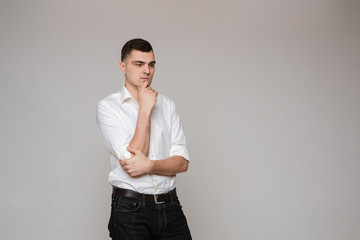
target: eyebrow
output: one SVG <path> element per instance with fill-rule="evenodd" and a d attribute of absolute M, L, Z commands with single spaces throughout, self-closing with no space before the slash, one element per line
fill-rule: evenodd
<path fill-rule="evenodd" d="M 136 60 L 131 62 L 134 63 L 138 63 L 145 64 L 145 62 L 144 61 Z M 153 61 L 149 62 L 149 64 L 155 64 L 156 62 L 157 61 Z"/>

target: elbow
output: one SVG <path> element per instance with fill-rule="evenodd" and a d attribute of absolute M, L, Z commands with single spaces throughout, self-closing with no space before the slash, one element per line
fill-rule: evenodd
<path fill-rule="evenodd" d="M 183 161 L 182 168 L 182 172 L 187 172 L 189 164 L 189 161 L 185 159 Z"/>
<path fill-rule="evenodd" d="M 148 152 L 148 148 L 144 147 L 142 148 L 136 145 L 137 144 L 130 143 L 129 146 L 136 149 L 140 151 L 146 156 L 148 156 L 149 150 Z M 131 156 L 134 156 L 134 154 L 131 154 Z"/>

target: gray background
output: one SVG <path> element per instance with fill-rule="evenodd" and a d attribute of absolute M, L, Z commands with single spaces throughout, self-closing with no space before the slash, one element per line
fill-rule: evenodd
<path fill-rule="evenodd" d="M 108 239 L 106 227 L 110 209 L 110 187 L 106 180 L 110 168 L 109 155 L 98 133 L 95 121 L 95 105 L 102 98 L 120 89 L 124 78 L 117 66 L 121 46 L 132 37 L 143 37 L 151 42 L 155 50 L 157 65 L 153 87 L 175 101 L 185 131 L 192 160 L 189 171 L 178 176 L 178 188 L 194 239 L 305 240 L 360 239 L 360 162 L 360 2 L 348 0 L 290 1 L 249 1 L 189 1 L 161 0 L 143 1 L 99 0 L 27 1 L 1 0 L 0 11 L 1 44 L 0 49 L 1 73 L 0 106 L 1 111 L 0 138 L 1 145 L 0 180 L 0 239 L 72 240 Z"/>

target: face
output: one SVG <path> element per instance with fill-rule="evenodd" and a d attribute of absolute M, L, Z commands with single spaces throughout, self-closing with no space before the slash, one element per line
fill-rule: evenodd
<path fill-rule="evenodd" d="M 155 57 L 153 52 L 143 52 L 136 50 L 132 50 L 128 57 L 124 61 L 119 63 L 119 67 L 125 76 L 125 85 L 129 90 L 136 89 L 141 86 L 145 82 L 147 82 L 147 86 L 151 85 L 152 80 L 155 70 Z"/>

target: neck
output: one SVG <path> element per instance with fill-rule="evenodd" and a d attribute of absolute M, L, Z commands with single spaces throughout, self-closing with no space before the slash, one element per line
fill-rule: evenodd
<path fill-rule="evenodd" d="M 134 99 L 138 102 L 138 89 L 137 87 L 130 84 L 127 84 L 127 82 L 125 82 L 125 86 Z"/>

